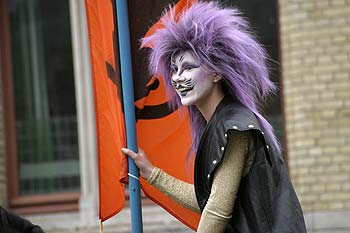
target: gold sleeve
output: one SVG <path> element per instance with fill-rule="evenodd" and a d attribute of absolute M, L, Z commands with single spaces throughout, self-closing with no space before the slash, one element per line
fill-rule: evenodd
<path fill-rule="evenodd" d="M 151 175 L 147 181 L 149 183 L 156 188 L 176 202 L 185 207 L 191 210 L 199 213 L 200 211 L 196 198 L 194 189 L 194 185 L 183 181 L 176 178 L 168 174 L 159 168 L 155 167 L 152 172 Z"/>
<path fill-rule="evenodd" d="M 254 149 L 252 137 L 250 132 L 243 132 L 231 131 L 228 136 L 228 142 L 223 159 L 218 166 L 213 178 L 213 182 L 210 196 L 202 214 L 197 232 L 202 233 L 206 232 L 217 233 L 225 232 L 227 224 L 232 217 L 232 213 L 241 178 L 248 173 L 254 159 Z"/>
<path fill-rule="evenodd" d="M 199 233 L 209 232 L 216 233 L 224 232 L 227 224 L 231 218 L 234 205 L 241 178 L 247 174 L 253 162 L 255 154 L 251 132 L 244 132 L 230 131 L 228 135 L 228 142 L 223 159 L 218 166 L 213 178 L 213 182 L 211 192 L 206 206 L 203 211 L 197 231 Z M 199 213 L 200 211 L 196 198 L 193 184 L 188 183 L 178 179 L 168 174 L 159 168 L 155 167 L 151 175 L 147 181 L 153 186 L 168 196 L 176 202 L 185 207 Z"/>

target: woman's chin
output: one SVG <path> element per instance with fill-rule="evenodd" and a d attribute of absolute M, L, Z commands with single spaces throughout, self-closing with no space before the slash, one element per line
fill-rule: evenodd
<path fill-rule="evenodd" d="M 195 105 L 194 104 L 194 102 L 192 98 L 181 97 L 180 96 L 182 105 L 187 106 Z"/>
<path fill-rule="evenodd" d="M 181 104 L 185 106 L 189 106 L 194 104 L 194 99 L 192 94 L 191 96 L 191 92 L 193 91 L 190 91 L 186 93 L 182 93 L 178 92 L 178 96 L 180 97 L 181 103 Z"/>

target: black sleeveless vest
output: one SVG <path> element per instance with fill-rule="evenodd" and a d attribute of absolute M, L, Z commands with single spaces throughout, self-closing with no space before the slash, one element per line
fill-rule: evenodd
<path fill-rule="evenodd" d="M 226 96 L 217 107 L 212 117 L 208 123 L 203 133 L 197 152 L 195 163 L 195 173 L 194 182 L 197 201 L 202 212 L 209 197 L 213 178 L 216 168 L 223 158 L 227 142 L 227 134 L 229 130 L 247 131 L 249 130 L 253 131 L 254 144 L 256 152 L 254 161 L 248 174 L 242 178 L 235 202 L 232 217 L 225 232 L 246 233 L 304 233 L 306 230 L 302 210 L 284 164 L 281 153 L 274 150 L 273 147 L 269 147 L 270 141 L 264 133 L 255 115 L 246 107 L 236 102 L 230 97 Z"/>

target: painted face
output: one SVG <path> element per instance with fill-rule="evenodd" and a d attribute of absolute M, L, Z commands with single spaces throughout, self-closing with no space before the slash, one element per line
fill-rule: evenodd
<path fill-rule="evenodd" d="M 214 87 L 214 83 L 208 71 L 204 70 L 202 66 L 195 59 L 189 51 L 184 51 L 186 52 L 181 52 L 174 56 L 174 59 L 172 63 L 172 84 L 174 88 L 179 96 L 183 105 L 197 105 L 205 103 L 206 98 L 212 91 Z"/>

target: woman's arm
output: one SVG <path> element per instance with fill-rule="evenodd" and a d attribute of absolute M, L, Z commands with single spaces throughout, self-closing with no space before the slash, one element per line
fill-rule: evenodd
<path fill-rule="evenodd" d="M 194 188 L 194 185 L 183 181 L 171 176 L 158 168 L 154 168 L 154 169 L 150 177 L 147 181 L 153 186 L 155 187 L 163 193 L 168 196 L 173 200 L 183 206 L 195 212 L 201 213 L 196 199 Z"/>
<path fill-rule="evenodd" d="M 225 231 L 228 223 L 232 217 L 232 213 L 241 178 L 245 175 L 246 171 L 250 168 L 252 159 L 250 158 L 254 156 L 253 149 L 253 141 L 250 132 L 241 132 L 231 131 L 228 136 L 228 143 L 222 162 L 218 166 L 214 175 L 211 193 L 202 214 L 197 232 L 200 233 L 208 232 L 215 233 L 220 233 Z"/>
<path fill-rule="evenodd" d="M 228 136 L 228 143 L 223 160 L 218 166 L 213 179 L 213 183 L 210 196 L 202 214 L 198 229 L 198 232 L 216 232 L 214 233 L 224 232 L 227 224 L 231 218 L 234 204 L 241 178 L 249 169 L 253 160 L 253 140 L 250 132 L 241 132 L 231 131 Z M 138 154 L 128 149 L 122 148 L 123 153 L 131 157 L 140 169 L 141 176 L 146 179 L 149 183 L 180 204 L 194 211 L 199 212 L 199 208 L 196 199 L 193 185 L 177 179 L 171 176 L 158 168 L 153 167 L 142 150 Z"/>
<path fill-rule="evenodd" d="M 139 148 L 139 153 L 136 153 L 131 150 L 125 148 L 121 148 L 123 153 L 129 156 L 133 159 L 140 170 L 140 175 L 145 179 L 153 186 L 172 199 L 176 202 L 191 210 L 196 212 L 200 212 L 196 199 L 193 185 L 185 182 L 176 178 L 171 176 L 160 169 L 156 168 L 152 165 L 143 151 Z"/>

